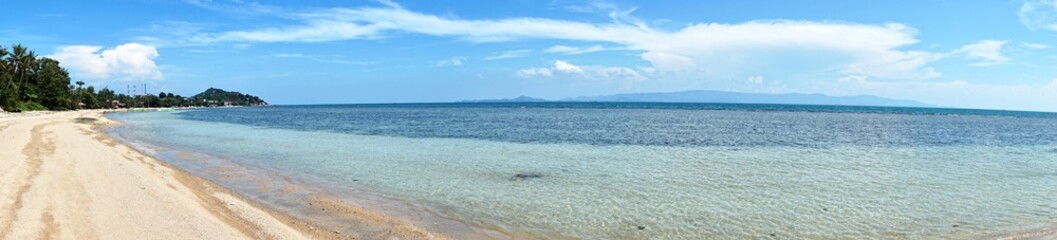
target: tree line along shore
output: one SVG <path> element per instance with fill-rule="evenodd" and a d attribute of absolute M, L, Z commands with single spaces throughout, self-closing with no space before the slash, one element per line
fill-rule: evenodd
<path fill-rule="evenodd" d="M 72 80 L 68 71 L 62 67 L 57 60 L 38 56 L 35 52 L 20 44 L 15 44 L 10 47 L 0 46 L 0 107 L 5 111 L 15 112 L 45 110 L 111 109 L 117 108 L 166 107 L 202 107 L 225 106 L 259 106 L 268 105 L 265 101 L 255 96 L 212 88 L 190 97 L 162 92 L 155 94 L 124 94 L 105 87 L 97 90 L 94 86 L 85 86 L 85 82 Z"/>

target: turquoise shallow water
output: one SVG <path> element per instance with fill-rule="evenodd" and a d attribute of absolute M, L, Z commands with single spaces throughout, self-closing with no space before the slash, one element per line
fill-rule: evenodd
<path fill-rule="evenodd" d="M 257 166 L 323 189 L 360 188 L 482 226 L 520 235 L 614 239 L 795 238 L 965 239 L 1057 226 L 1057 145 L 1053 142 L 1057 119 L 1046 116 L 1020 116 L 975 114 L 915 114 L 883 112 L 595 108 L 536 108 L 517 112 L 522 108 L 372 107 L 363 108 L 263 108 L 162 113 L 125 113 L 110 116 L 127 124 L 110 131 L 128 142 L 220 157 L 249 166 Z M 313 117 L 305 111 L 342 116 L 332 118 Z M 303 121 L 292 127 L 279 127 L 277 122 Z M 501 132 L 526 133 L 532 136 L 507 136 Z M 511 124 L 515 120 L 533 123 Z"/>

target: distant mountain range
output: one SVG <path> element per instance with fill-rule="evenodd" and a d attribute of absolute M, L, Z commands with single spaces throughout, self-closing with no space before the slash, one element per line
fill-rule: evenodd
<path fill-rule="evenodd" d="M 562 99 L 557 101 L 588 102 L 683 102 L 718 103 L 745 103 L 778 104 L 827 105 L 873 106 L 922 107 L 937 107 L 933 105 L 911 100 L 893 99 L 868 95 L 846 96 L 830 96 L 822 94 L 811 94 L 789 93 L 782 94 L 748 93 L 702 90 L 690 90 L 692 91 L 645 93 L 633 93 L 598 96 L 585 96 Z M 462 101 L 465 102 L 533 102 L 548 101 L 544 99 L 522 96 L 516 98 L 506 99 Z"/>
<path fill-rule="evenodd" d="M 511 102 L 544 102 L 549 100 L 540 98 L 536 98 L 525 96 L 520 96 L 515 98 L 499 99 L 486 99 L 474 100 L 470 100 L 458 101 L 465 103 L 478 103 Z"/>

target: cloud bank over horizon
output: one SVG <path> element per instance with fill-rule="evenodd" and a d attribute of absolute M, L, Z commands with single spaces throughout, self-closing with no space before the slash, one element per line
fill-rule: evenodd
<path fill-rule="evenodd" d="M 121 38 L 58 44 L 53 54 L 75 77 L 101 81 L 146 81 L 175 88 L 219 84 L 259 87 L 266 93 L 282 94 L 289 89 L 328 95 L 320 89 L 349 89 L 360 94 L 330 94 L 341 97 L 296 99 L 288 95 L 291 103 L 358 102 L 443 101 L 528 95 L 552 98 L 636 92 L 711 90 L 763 93 L 818 93 L 841 96 L 865 94 L 927 102 L 943 106 L 1057 111 L 1051 79 L 1057 78 L 1052 32 L 1057 32 L 1057 0 L 1034 0 L 1011 3 L 975 2 L 957 6 L 1003 13 L 956 21 L 948 14 L 920 15 L 924 12 L 952 7 L 899 1 L 870 7 L 859 3 L 766 5 L 749 12 L 734 4 L 699 3 L 625 2 L 599 0 L 536 2 L 496 2 L 456 5 L 450 3 L 381 1 L 335 5 L 315 2 L 260 2 L 249 0 L 186 0 L 174 3 L 174 14 L 150 19 L 115 30 Z M 891 10 L 906 5 L 914 5 L 916 13 Z M 425 91 L 439 88 L 450 89 L 443 93 Z"/>

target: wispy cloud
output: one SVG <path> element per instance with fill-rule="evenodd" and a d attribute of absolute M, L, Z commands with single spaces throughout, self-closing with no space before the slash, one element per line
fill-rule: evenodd
<path fill-rule="evenodd" d="M 1019 11 L 1019 18 L 1021 23 L 1031 30 L 1040 30 L 1057 31 L 1057 1 L 1051 0 L 1028 0 L 1023 3 Z"/>
<path fill-rule="evenodd" d="M 218 52 L 214 50 L 198 49 L 188 49 L 187 52 L 194 53 L 199 53 L 204 54 L 211 53 L 215 53 Z"/>
<path fill-rule="evenodd" d="M 439 67 L 443 67 L 460 66 L 464 64 L 467 59 L 465 58 L 467 57 L 453 57 L 451 58 L 434 62 L 434 65 Z"/>
<path fill-rule="evenodd" d="M 200 42 L 316 42 L 387 38 L 399 32 L 456 38 L 475 43 L 551 39 L 615 44 L 624 49 L 641 52 L 640 56 L 660 71 L 686 71 L 707 72 L 739 70 L 755 59 L 769 57 L 774 53 L 794 53 L 812 57 L 821 55 L 833 57 L 819 60 L 822 69 L 838 69 L 839 73 L 865 75 L 883 78 L 914 79 L 931 78 L 941 75 L 927 65 L 943 55 L 934 53 L 901 49 L 919 42 L 914 36 L 917 31 L 900 24 L 869 25 L 864 24 L 784 20 L 772 21 L 754 21 L 734 24 L 706 23 L 692 24 L 676 31 L 653 29 L 643 23 L 623 20 L 606 23 L 596 23 L 537 18 L 515 18 L 471 20 L 413 12 L 394 4 L 387 7 L 335 8 L 295 13 L 289 16 L 299 23 L 278 27 L 198 34 L 191 39 Z M 584 49 L 551 49 L 555 51 L 566 50 L 571 53 L 598 50 L 590 48 Z M 798 59 L 793 55 L 787 59 Z"/>
<path fill-rule="evenodd" d="M 154 46 L 162 47 L 183 46 L 200 46 L 206 44 L 189 39 L 188 36 L 194 36 L 204 31 L 209 24 L 181 21 L 162 21 L 160 22 L 152 23 L 143 29 L 137 29 L 134 31 L 142 32 L 143 36 L 134 37 L 135 41 Z"/>
<path fill-rule="evenodd" d="M 339 55 L 309 55 L 298 53 L 279 53 L 275 54 L 271 54 L 270 56 L 278 58 L 298 58 L 311 60 L 316 62 L 325 63 L 347 64 L 354 65 L 364 65 L 371 64 L 371 62 L 364 61 L 360 61 L 346 60 L 343 56 Z"/>
<path fill-rule="evenodd" d="M 522 57 L 532 52 L 532 50 L 527 50 L 523 49 L 521 50 L 517 50 L 505 51 L 497 55 L 493 56 L 485 57 L 484 60 L 496 60 L 514 58 Z"/>
<path fill-rule="evenodd" d="M 553 70 L 550 68 L 526 68 L 518 70 L 515 74 L 519 76 L 527 78 L 544 77 L 548 78 L 553 76 Z"/>
<path fill-rule="evenodd" d="M 1046 49 L 1050 47 L 1049 45 L 1038 43 L 1023 43 L 1022 46 L 1023 48 L 1030 49 L 1036 49 L 1034 50 L 1042 49 Z"/>
<path fill-rule="evenodd" d="M 747 80 L 749 83 L 756 84 L 761 84 L 765 81 L 764 80 L 763 76 L 757 75 L 755 76 L 751 76 L 747 78 Z"/>
<path fill-rule="evenodd" d="M 988 66 L 995 65 L 1007 62 L 1011 60 L 1008 56 L 1003 55 L 1002 50 L 1004 46 L 1008 43 L 1008 41 L 996 40 L 982 40 L 977 42 L 963 46 L 956 52 L 965 53 L 967 58 L 979 61 L 971 64 L 974 66 Z"/>
<path fill-rule="evenodd" d="M 48 13 L 44 14 L 39 14 L 35 15 L 35 18 L 40 19 L 44 19 L 61 18 L 66 17 L 69 15 L 62 13 Z"/>
<path fill-rule="evenodd" d="M 294 53 L 279 53 L 277 54 L 272 54 L 271 56 L 275 57 L 286 58 L 301 58 L 306 56 L 304 54 Z"/>
<path fill-rule="evenodd" d="M 186 0 L 186 2 L 192 5 L 213 11 L 221 12 L 238 15 L 251 15 L 274 14 L 280 12 L 278 8 L 256 2 L 243 0 Z"/>
<path fill-rule="evenodd" d="M 535 67 L 520 69 L 515 72 L 516 75 L 527 78 L 536 78 L 541 77 L 548 78 L 559 75 L 578 78 L 587 79 L 622 80 L 643 80 L 647 79 L 633 69 L 621 67 L 603 66 L 581 66 L 570 63 L 566 61 L 558 60 L 553 62 L 553 66 L 543 67 Z"/>
<path fill-rule="evenodd" d="M 645 24 L 639 19 L 631 15 L 639 8 L 635 7 L 623 7 L 610 1 L 602 0 L 589 0 L 571 4 L 567 4 L 560 7 L 564 9 L 573 12 L 593 14 L 606 16 L 616 23 L 622 23 L 645 26 Z"/>
<path fill-rule="evenodd" d="M 556 45 L 545 50 L 545 52 L 571 55 L 588 53 L 601 51 L 608 50 L 604 46 L 600 45 L 595 45 L 584 47 L 574 47 L 562 45 Z"/>

